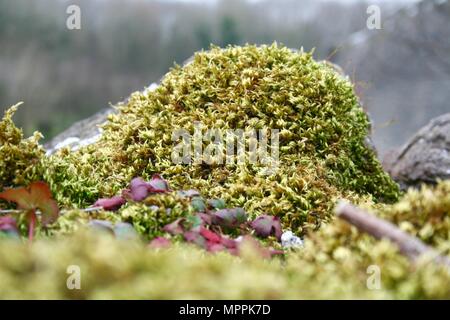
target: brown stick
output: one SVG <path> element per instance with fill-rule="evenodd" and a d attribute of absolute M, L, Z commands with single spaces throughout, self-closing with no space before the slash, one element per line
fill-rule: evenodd
<path fill-rule="evenodd" d="M 425 244 L 417 238 L 412 236 L 401 230 L 393 224 L 385 220 L 376 217 L 348 203 L 341 201 L 337 206 L 335 210 L 337 216 L 345 220 L 359 229 L 373 236 L 378 239 L 388 239 L 399 247 L 400 252 L 415 262 L 421 255 L 426 254 L 434 257 L 435 261 L 450 268 L 450 258 L 441 255 L 435 250 Z"/>

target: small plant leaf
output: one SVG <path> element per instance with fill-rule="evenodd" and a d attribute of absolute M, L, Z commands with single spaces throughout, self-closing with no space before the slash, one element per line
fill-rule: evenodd
<path fill-rule="evenodd" d="M 221 236 L 220 236 L 214 232 L 203 227 L 200 227 L 200 232 L 199 230 L 200 235 L 204 237 L 207 241 L 209 243 L 213 243 L 220 244 L 221 242 Z"/>
<path fill-rule="evenodd" d="M 229 228 L 235 228 L 246 222 L 247 222 L 247 216 L 245 212 L 242 208 L 235 208 L 231 209 L 222 209 L 215 212 L 211 213 L 212 217 L 212 222 L 218 225 Z"/>
<path fill-rule="evenodd" d="M 196 196 L 197 197 L 193 197 L 191 201 L 191 205 L 195 212 L 206 212 L 207 208 L 205 203 L 203 199 L 203 198 Z"/>
<path fill-rule="evenodd" d="M 224 236 L 222 236 L 221 240 L 221 244 L 225 247 L 229 249 L 232 249 L 237 247 L 237 241 Z"/>
<path fill-rule="evenodd" d="M 255 231 L 258 236 L 264 237 L 268 237 L 273 234 L 279 241 L 281 239 L 282 231 L 281 224 L 279 218 L 275 216 L 265 215 L 261 215 L 254 220 L 251 224 L 251 226 Z"/>
<path fill-rule="evenodd" d="M 16 203 L 19 209 L 31 212 L 33 214 L 27 214 L 27 218 L 34 218 L 35 210 L 39 209 L 42 213 L 41 222 L 43 226 L 55 222 L 59 215 L 59 209 L 57 203 L 53 198 L 49 186 L 43 182 L 32 182 L 27 188 L 21 187 L 13 189 L 9 189 L 1 193 L 0 194 L 0 199 L 2 199 Z"/>
<path fill-rule="evenodd" d="M 30 196 L 29 192 L 26 188 L 22 187 L 18 187 L 20 188 L 8 189 L 6 190 L 1 193 L 0 194 L 0 199 L 6 200 L 7 201 L 16 203 L 18 207 L 18 209 L 29 210 L 33 209 L 33 205 L 30 200 Z"/>
<path fill-rule="evenodd" d="M 219 252 L 225 250 L 226 248 L 221 244 L 220 243 L 208 242 L 206 246 L 206 250 L 212 253 Z"/>
<path fill-rule="evenodd" d="M 0 217 L 0 237 L 13 238 L 20 238 L 20 234 L 18 229 L 17 224 L 15 219 L 9 216 L 2 216 L 4 217 Z"/>
<path fill-rule="evenodd" d="M 0 217 L 0 230 L 3 231 L 14 229 L 17 229 L 17 224 L 15 219 L 9 216 L 2 216 L 4 217 Z"/>
<path fill-rule="evenodd" d="M 170 247 L 171 243 L 167 238 L 161 237 L 156 237 L 150 242 L 149 247 L 152 248 L 166 248 Z"/>
<path fill-rule="evenodd" d="M 211 215 L 204 213 L 200 212 L 196 214 L 198 215 L 197 216 L 201 218 L 202 222 L 207 225 L 211 225 L 212 223 L 212 217 Z"/>
<path fill-rule="evenodd" d="M 163 193 L 168 192 L 170 191 L 169 186 L 166 180 L 163 179 L 159 174 L 155 174 L 152 178 L 148 183 L 148 190 L 153 193 Z"/>
<path fill-rule="evenodd" d="M 198 232 L 192 231 L 188 231 L 183 234 L 183 235 L 186 241 L 193 243 L 205 249 L 207 248 L 207 242 L 205 238 Z"/>
<path fill-rule="evenodd" d="M 183 229 L 182 223 L 184 220 L 183 218 L 179 218 L 173 222 L 163 227 L 163 230 L 173 235 L 175 235 L 182 234 L 184 231 L 184 227 Z"/>
<path fill-rule="evenodd" d="M 148 197 L 149 191 L 148 183 L 141 178 L 135 178 L 131 181 L 130 186 L 130 192 L 132 200 L 139 202 Z"/>
<path fill-rule="evenodd" d="M 119 209 L 122 205 L 126 203 L 126 200 L 121 196 L 115 196 L 111 198 L 103 198 L 98 200 L 94 203 L 93 207 L 101 207 L 105 210 L 109 210 L 113 211 Z"/>
<path fill-rule="evenodd" d="M 204 221 L 199 215 L 196 215 L 192 216 L 188 216 L 186 219 L 187 224 L 187 228 L 194 229 L 199 227 L 203 225 Z"/>
<path fill-rule="evenodd" d="M 212 209 L 220 210 L 221 209 L 225 209 L 226 207 L 225 201 L 222 199 L 212 199 L 208 200 L 208 206 Z"/>

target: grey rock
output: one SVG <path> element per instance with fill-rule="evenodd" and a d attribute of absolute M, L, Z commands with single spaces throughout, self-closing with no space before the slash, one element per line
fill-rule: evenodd
<path fill-rule="evenodd" d="M 55 151 L 64 147 L 70 147 L 73 149 L 95 142 L 96 138 L 100 136 L 101 132 L 99 125 L 103 123 L 107 120 L 108 115 L 114 112 L 114 108 L 105 108 L 90 117 L 75 123 L 70 127 L 55 137 L 46 144 L 44 146 L 47 151 L 47 154 L 53 154 Z"/>
<path fill-rule="evenodd" d="M 111 107 L 103 109 L 91 116 L 75 123 L 66 130 L 56 136 L 43 146 L 47 149 L 47 154 L 51 154 L 60 149 L 66 147 L 70 147 L 72 151 L 79 148 L 96 142 L 101 136 L 101 130 L 100 125 L 106 122 L 109 115 L 114 113 L 116 110 Z M 143 91 L 153 91 L 157 87 L 157 83 L 153 83 Z"/>
<path fill-rule="evenodd" d="M 438 179 L 444 180 L 450 178 L 450 112 L 431 120 L 430 123 L 421 129 L 401 148 L 397 151 L 393 151 L 384 158 L 383 164 L 385 168 L 391 175 L 404 189 L 408 187 L 417 187 L 422 184 L 435 184 Z"/>

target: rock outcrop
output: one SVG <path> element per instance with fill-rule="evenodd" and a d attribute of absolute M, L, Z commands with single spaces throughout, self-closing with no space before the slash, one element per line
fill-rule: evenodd
<path fill-rule="evenodd" d="M 428 124 L 417 132 L 401 149 L 392 152 L 385 157 L 384 164 L 385 168 L 391 175 L 403 188 L 410 187 L 416 187 L 424 183 L 429 184 L 435 184 L 439 179 L 443 180 L 450 179 L 450 112 L 434 119 Z"/>

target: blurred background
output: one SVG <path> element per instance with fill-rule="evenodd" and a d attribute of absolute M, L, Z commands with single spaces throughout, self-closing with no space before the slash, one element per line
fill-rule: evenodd
<path fill-rule="evenodd" d="M 276 41 L 292 48 L 315 49 L 314 56 L 318 59 L 327 59 L 339 64 L 355 83 L 357 92 L 373 121 L 374 141 L 381 155 L 388 150 L 401 144 L 431 118 L 450 111 L 450 0 L 392 0 L 388 1 L 314 0 L 246 0 L 198 1 L 106 0 L 0 0 L 0 112 L 20 101 L 25 102 L 14 119 L 29 135 L 35 130 L 41 131 L 47 140 L 65 129 L 75 122 L 127 97 L 131 92 L 140 90 L 157 81 L 176 63 L 180 64 L 197 50 L 209 48 L 210 43 L 222 46 L 247 43 L 268 44 Z M 381 9 L 382 30 L 370 30 L 366 27 L 367 9 L 370 4 L 377 4 Z M 67 8 L 71 3 L 81 7 L 81 30 L 68 30 L 66 26 Z"/>

